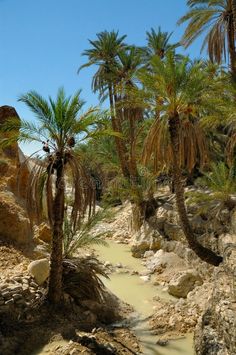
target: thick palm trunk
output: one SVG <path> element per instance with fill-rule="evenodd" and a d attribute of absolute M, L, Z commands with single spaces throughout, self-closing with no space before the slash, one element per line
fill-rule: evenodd
<path fill-rule="evenodd" d="M 59 163 L 59 167 L 57 169 L 56 190 L 55 197 L 53 203 L 53 228 L 51 256 L 50 275 L 49 279 L 48 300 L 53 304 L 59 304 L 62 299 L 62 271 L 63 251 L 62 247 L 63 243 L 63 230 L 64 208 L 64 197 L 65 193 L 64 180 L 64 169 L 62 159 Z"/>
<path fill-rule="evenodd" d="M 127 166 L 127 158 L 125 153 L 124 144 L 121 138 L 117 137 L 115 137 L 115 141 L 117 153 L 121 165 L 121 169 L 124 177 L 129 179 L 130 176 L 128 167 Z M 111 115 L 112 129 L 118 133 L 122 133 L 120 122 L 118 122 L 115 111 L 113 96 L 112 87 L 113 86 L 109 85 L 109 99 Z"/>
<path fill-rule="evenodd" d="M 184 200 L 184 187 L 183 187 L 181 170 L 179 164 L 179 127 L 180 123 L 178 114 L 173 115 L 175 116 L 169 118 L 169 127 L 171 142 L 173 157 L 173 179 L 176 198 L 177 207 L 181 225 L 182 228 L 190 248 L 204 261 L 210 264 L 217 266 L 223 261 L 222 257 L 217 255 L 211 250 L 202 246 L 201 244 L 197 242 L 192 229 L 188 218 Z"/>

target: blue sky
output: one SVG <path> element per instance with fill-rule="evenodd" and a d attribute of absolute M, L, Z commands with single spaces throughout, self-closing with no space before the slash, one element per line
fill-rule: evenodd
<path fill-rule="evenodd" d="M 68 94 L 73 94 L 77 89 L 82 89 L 82 96 L 89 106 L 98 104 L 97 96 L 91 93 L 91 79 L 94 72 L 93 68 L 85 69 L 78 76 L 76 72 L 79 66 L 85 62 L 86 58 L 81 56 L 83 50 L 89 48 L 88 39 L 95 39 L 97 33 L 104 30 L 119 30 L 120 35 L 127 34 L 127 42 L 132 44 L 145 45 L 145 32 L 152 27 L 157 29 L 160 25 L 163 31 L 173 32 L 173 42 L 178 41 L 183 33 L 184 26 L 180 27 L 176 25 L 177 20 L 187 11 L 186 0 L 73 0 L 0 0 L 0 105 L 10 105 L 15 107 L 20 116 L 25 119 L 33 119 L 32 115 L 22 102 L 16 102 L 19 95 L 33 89 L 45 96 L 55 96 L 58 87 L 63 86 Z M 200 57 L 200 43 L 198 41 L 186 51 L 193 57 Z"/>

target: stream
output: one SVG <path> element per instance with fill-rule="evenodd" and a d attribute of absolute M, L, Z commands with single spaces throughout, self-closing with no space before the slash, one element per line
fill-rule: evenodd
<path fill-rule="evenodd" d="M 110 279 L 104 279 L 103 282 L 116 296 L 133 306 L 135 312 L 137 312 L 135 325 L 131 328 L 139 339 L 142 350 L 145 355 L 194 355 L 193 344 L 193 334 L 188 334 L 183 338 L 171 341 L 165 346 L 161 346 L 156 344 L 158 336 L 152 334 L 148 327 L 148 323 L 147 319 L 153 312 L 153 308 L 154 304 L 153 299 L 156 295 L 164 300 L 175 299 L 165 291 L 164 291 L 162 286 L 155 286 L 150 282 L 144 282 L 139 275 L 131 275 L 128 273 L 113 273 L 109 275 Z M 133 258 L 130 251 L 130 246 L 109 241 L 109 247 L 100 246 L 95 248 L 101 261 L 110 261 L 113 265 L 120 264 L 128 269 L 140 272 L 144 270 L 144 267 L 140 259 Z"/>
<path fill-rule="evenodd" d="M 194 355 L 193 344 L 193 334 L 188 334 L 182 338 L 169 341 L 167 345 L 161 346 L 156 344 L 158 336 L 152 334 L 148 326 L 148 322 L 147 318 L 155 311 L 153 310 L 154 304 L 153 297 L 158 296 L 163 299 L 163 302 L 174 298 L 164 291 L 162 286 L 155 286 L 150 282 L 144 282 L 139 275 L 131 275 L 128 273 L 122 273 L 122 267 L 121 272 L 112 273 L 109 277 L 109 279 L 104 278 L 103 281 L 107 288 L 111 290 L 115 295 L 125 302 L 133 306 L 135 313 L 131 320 L 131 327 L 138 339 L 144 355 Z M 108 261 L 113 265 L 120 264 L 124 267 L 130 270 L 139 272 L 144 270 L 141 260 L 132 257 L 129 246 L 109 241 L 108 243 L 109 247 L 97 246 L 95 250 L 100 260 L 105 262 Z M 58 345 L 66 345 L 67 341 L 63 340 L 48 344 L 35 353 L 34 355 L 44 355 L 49 354 L 53 346 Z"/>

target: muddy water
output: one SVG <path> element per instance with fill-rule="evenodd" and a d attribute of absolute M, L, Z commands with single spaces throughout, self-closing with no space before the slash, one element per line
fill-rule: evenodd
<path fill-rule="evenodd" d="M 157 345 L 156 346 L 157 336 L 152 335 L 148 328 L 147 318 L 153 313 L 153 297 L 158 296 L 164 300 L 173 299 L 167 292 L 163 290 L 161 286 L 155 286 L 150 282 L 145 282 L 137 275 L 131 275 L 128 273 L 115 273 L 110 276 L 110 280 L 103 280 L 106 286 L 121 299 L 133 306 L 138 315 L 135 322 L 134 321 L 133 329 L 139 339 L 144 355 L 190 355 L 194 354 L 193 347 L 193 336 L 189 333 L 185 338 L 171 341 L 165 347 Z M 115 265 L 119 263 L 131 270 L 137 271 L 139 272 L 144 270 L 144 266 L 142 264 L 140 259 L 136 259 L 131 256 L 130 247 L 126 245 L 117 244 L 113 242 L 109 242 L 109 247 L 100 246 L 96 248 L 100 259 L 104 261 L 108 261 Z"/>

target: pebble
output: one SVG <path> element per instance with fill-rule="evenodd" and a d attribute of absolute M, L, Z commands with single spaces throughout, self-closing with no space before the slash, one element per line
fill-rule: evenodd
<path fill-rule="evenodd" d="M 116 264 L 115 267 L 119 268 L 123 268 L 123 266 L 120 262 Z"/>
<path fill-rule="evenodd" d="M 13 294 L 13 299 L 15 300 L 22 299 L 22 294 Z"/>
<path fill-rule="evenodd" d="M 150 275 L 146 275 L 148 276 L 140 276 L 140 280 L 141 279 L 145 282 L 146 282 L 150 281 Z"/>
<path fill-rule="evenodd" d="M 6 301 L 5 304 L 8 305 L 15 303 L 14 302 L 14 300 L 12 299 L 10 299 Z"/>

